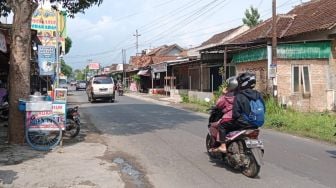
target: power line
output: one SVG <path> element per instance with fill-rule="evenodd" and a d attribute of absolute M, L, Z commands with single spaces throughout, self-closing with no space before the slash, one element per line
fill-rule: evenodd
<path fill-rule="evenodd" d="M 193 14 L 184 19 L 166 30 L 154 36 L 151 40 L 145 42 L 151 42 L 155 41 L 159 39 L 166 33 L 177 27 L 182 24 L 184 25 L 179 28 L 180 29 L 195 21 L 198 18 L 206 13 L 210 13 L 208 11 L 209 8 L 213 8 L 226 1 L 227 0 L 222 1 L 217 4 L 214 5 L 216 6 L 210 7 L 219 0 L 214 0 L 202 7 Z M 189 20 L 193 17 L 191 16 L 196 16 L 197 17 L 192 20 Z M 186 21 L 190 21 L 186 23 L 183 22 Z"/>

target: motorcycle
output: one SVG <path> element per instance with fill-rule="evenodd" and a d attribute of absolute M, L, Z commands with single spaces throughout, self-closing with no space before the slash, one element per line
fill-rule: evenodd
<path fill-rule="evenodd" d="M 123 89 L 122 85 L 118 85 L 120 86 L 117 86 L 118 95 L 121 96 L 123 95 Z"/>
<path fill-rule="evenodd" d="M 78 110 L 79 107 L 77 106 L 73 108 L 69 108 L 67 109 L 66 126 L 66 133 L 68 133 L 71 138 L 73 138 L 77 136 L 79 134 L 80 130 L 80 116 Z"/>
<path fill-rule="evenodd" d="M 224 161 L 224 163 L 237 170 L 240 170 L 244 175 L 248 177 L 253 178 L 257 176 L 263 163 L 263 157 L 264 151 L 263 142 L 260 140 L 258 138 L 260 130 L 257 128 L 247 127 L 242 130 L 234 131 L 227 134 L 226 140 L 227 153 L 215 152 L 210 152 L 209 149 L 219 147 L 221 143 L 216 141 L 217 135 L 211 129 L 212 123 L 219 121 L 223 114 L 220 109 L 214 107 L 210 109 L 210 114 L 208 128 L 209 132 L 206 137 L 206 148 L 210 157 L 215 159 L 219 159 Z"/>
<path fill-rule="evenodd" d="M 8 99 L 8 94 L 6 89 L 2 88 L 0 88 L 0 120 L 4 121 L 8 121 L 9 108 Z"/>

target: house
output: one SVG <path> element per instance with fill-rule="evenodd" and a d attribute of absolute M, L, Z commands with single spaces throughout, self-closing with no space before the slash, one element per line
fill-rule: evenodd
<path fill-rule="evenodd" d="M 164 45 L 157 48 L 152 49 L 147 52 L 145 51 L 139 56 L 130 56 L 130 65 L 132 68 L 132 72 L 137 71 L 136 74 L 140 76 L 140 92 L 147 92 L 151 88 L 164 88 L 166 74 L 163 74 L 168 71 L 165 69 L 152 69 L 152 65 L 159 64 L 163 62 L 176 59 L 183 49 L 176 44 L 171 45 Z M 131 74 L 127 77 L 130 78 Z"/>
<path fill-rule="evenodd" d="M 257 89 L 266 93 L 272 93 L 272 89 L 276 90 L 276 95 L 280 103 L 302 111 L 318 111 L 331 110 L 335 108 L 336 74 L 336 43 L 335 39 L 336 35 L 336 14 L 333 13 L 336 8 L 336 1 L 332 0 L 314 0 L 295 7 L 286 14 L 281 15 L 277 15 L 276 24 L 278 44 L 277 49 L 277 62 L 271 62 L 271 52 L 270 48 L 272 33 L 272 20 L 269 19 L 239 35 L 226 44 L 208 48 L 203 50 L 202 53 L 207 54 L 214 53 L 219 50 L 229 49 L 228 52 L 229 56 L 228 61 L 235 65 L 237 74 L 246 71 L 251 71 L 256 73 L 257 77 Z M 274 82 L 276 87 L 271 88 Z"/>

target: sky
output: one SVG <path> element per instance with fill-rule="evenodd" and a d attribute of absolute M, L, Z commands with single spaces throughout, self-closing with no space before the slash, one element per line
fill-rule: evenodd
<path fill-rule="evenodd" d="M 68 19 L 67 24 L 67 29 L 68 35 L 72 40 L 72 47 L 69 53 L 64 56 L 65 62 L 75 69 L 81 69 L 88 65 L 89 60 L 100 63 L 103 67 L 108 65 L 122 63 L 122 48 L 126 49 L 127 63 L 130 56 L 136 55 L 136 47 L 135 49 L 136 38 L 134 35 L 137 29 L 141 36 L 138 37 L 139 51 L 156 47 L 166 44 L 177 44 L 184 48 L 196 47 L 208 39 L 213 35 L 241 25 L 245 10 L 252 5 L 258 9 L 261 15 L 261 19 L 265 20 L 271 17 L 272 11 L 272 0 L 118 0 L 104 0 L 102 4 L 98 7 L 92 7 L 84 12 L 86 14 L 77 14 L 74 19 Z M 277 0 L 277 13 L 286 13 L 295 6 L 308 0 Z"/>

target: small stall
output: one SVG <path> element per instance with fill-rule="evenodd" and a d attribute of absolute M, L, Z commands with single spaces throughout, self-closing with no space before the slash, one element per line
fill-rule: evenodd
<path fill-rule="evenodd" d="M 61 142 L 62 138 L 62 133 L 65 129 L 66 125 L 66 102 L 67 90 L 62 88 L 55 88 L 53 96 L 44 96 L 37 93 L 30 96 L 29 100 L 25 101 L 20 99 L 20 104 L 24 104 L 24 107 L 21 106 L 19 107 L 21 111 L 25 111 L 25 134 L 27 142 L 31 147 L 37 150 L 46 151 L 51 149 L 57 146 Z"/>

